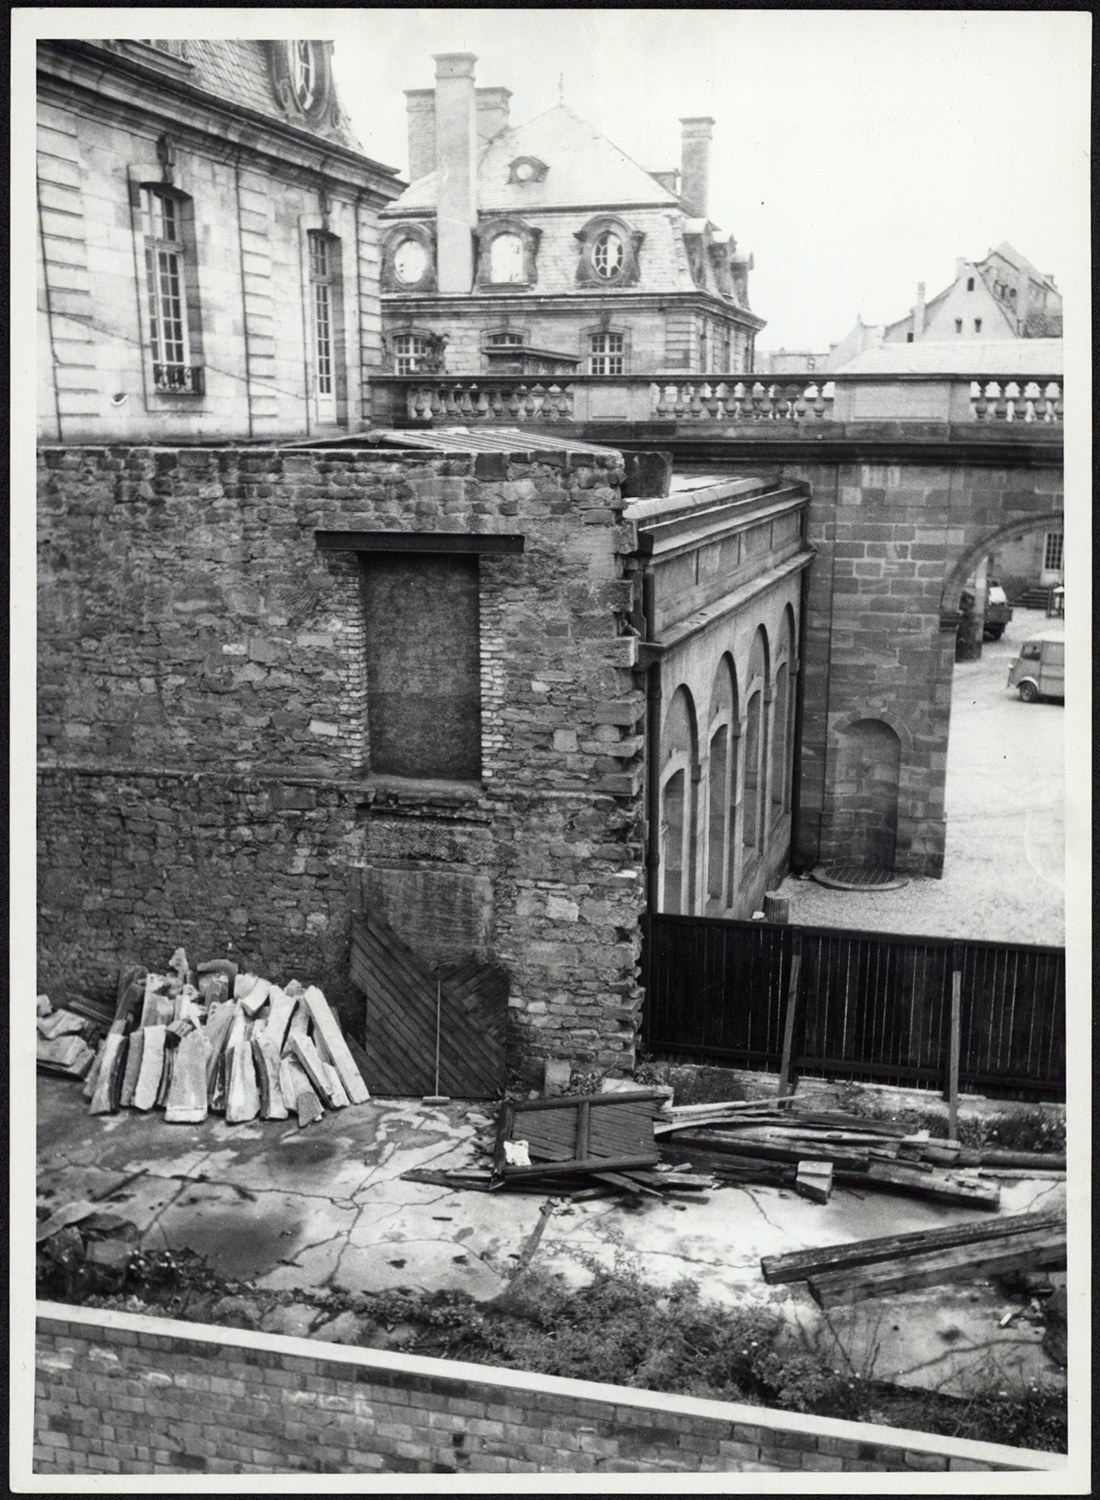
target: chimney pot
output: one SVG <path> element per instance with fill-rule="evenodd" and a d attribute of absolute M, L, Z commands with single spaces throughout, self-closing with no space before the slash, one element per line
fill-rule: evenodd
<path fill-rule="evenodd" d="M 682 117 L 680 122 L 682 127 L 681 196 L 692 215 L 705 218 L 707 214 L 708 198 L 710 145 L 714 120 L 710 117 Z"/>

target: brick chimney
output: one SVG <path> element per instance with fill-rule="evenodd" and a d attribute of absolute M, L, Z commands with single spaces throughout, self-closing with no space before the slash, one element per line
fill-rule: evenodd
<path fill-rule="evenodd" d="M 703 218 L 707 216 L 710 146 L 714 120 L 710 117 L 681 118 L 682 131 L 681 196 L 694 216 Z"/>
<path fill-rule="evenodd" d="M 409 164 L 409 181 L 413 182 L 431 173 L 435 167 L 435 89 L 430 89 L 406 90 Z"/>
<path fill-rule="evenodd" d="M 476 223 L 477 114 L 474 74 L 475 54 L 462 52 L 434 55 L 437 66 L 435 100 L 437 195 L 437 228 L 438 286 L 440 293 L 470 293 L 473 279 L 473 228 Z"/>
<path fill-rule="evenodd" d="M 478 144 L 483 146 L 509 127 L 509 103 L 511 91 L 502 87 L 476 88 L 476 115 Z"/>
<path fill-rule="evenodd" d="M 918 283 L 917 287 L 916 302 L 913 313 L 913 323 L 914 335 L 918 338 L 922 336 L 925 330 L 926 322 L 926 292 L 925 283 Z"/>

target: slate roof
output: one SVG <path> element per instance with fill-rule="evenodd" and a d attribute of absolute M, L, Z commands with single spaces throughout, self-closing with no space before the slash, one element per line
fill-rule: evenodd
<path fill-rule="evenodd" d="M 286 116 L 277 104 L 272 86 L 268 53 L 269 43 L 261 40 L 188 38 L 186 42 L 186 62 L 191 66 L 186 80 L 190 86 L 208 94 L 220 104 L 245 108 L 307 134 L 338 143 L 361 154 L 366 154 L 354 134 L 343 108 L 339 108 L 339 125 L 334 133 L 328 134 Z"/>
<path fill-rule="evenodd" d="M 564 105 L 559 105 L 521 126 L 505 130 L 483 148 L 477 167 L 478 209 L 484 213 L 525 213 L 540 209 L 587 205 L 611 209 L 629 204 L 642 204 L 680 209 L 680 200 L 622 151 Z M 400 216 L 416 210 L 435 208 L 438 175 L 434 172 L 416 181 L 385 212 L 390 216 Z M 509 164 L 519 156 L 533 156 L 546 163 L 549 170 L 541 181 L 509 183 Z"/>
<path fill-rule="evenodd" d="M 983 260 L 976 263 L 980 266 L 986 265 L 993 256 L 998 256 L 1019 270 L 1026 271 L 1037 281 L 1046 285 L 1057 292 L 1053 277 L 1041 272 L 1025 257 L 1014 249 L 1012 245 L 1005 241 L 987 254 Z"/>

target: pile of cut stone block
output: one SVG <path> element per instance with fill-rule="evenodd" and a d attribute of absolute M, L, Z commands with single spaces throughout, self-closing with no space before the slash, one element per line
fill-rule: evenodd
<path fill-rule="evenodd" d="M 163 974 L 132 966 L 121 974 L 114 1017 L 85 1079 L 84 1090 L 93 1114 L 114 1114 L 124 1107 L 148 1112 L 161 1108 L 168 1123 L 201 1123 L 209 1112 L 223 1113 L 228 1123 L 296 1118 L 300 1127 L 322 1117 L 324 1111 L 367 1101 L 369 1091 L 335 1014 L 319 988 L 292 980 L 283 988 L 255 974 L 241 973 L 231 960 L 211 960 L 190 968 L 185 951 L 178 949 Z"/>

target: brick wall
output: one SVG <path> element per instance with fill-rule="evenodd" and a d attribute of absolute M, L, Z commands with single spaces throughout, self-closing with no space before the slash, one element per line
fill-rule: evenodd
<path fill-rule="evenodd" d="M 1053 1455 L 919 1433 L 418 1357 L 44 1303 L 38 1304 L 33 1463 L 34 1474 L 372 1474 L 828 1472 L 1039 1472 L 1066 1468 L 1066 1459 Z"/>
<path fill-rule="evenodd" d="M 41 452 L 39 517 L 40 987 L 59 1003 L 68 991 L 113 992 L 120 962 L 160 963 L 180 942 L 197 958 L 227 951 L 274 979 L 301 972 L 348 1008 L 345 953 L 351 910 L 368 900 L 412 947 L 434 962 L 478 953 L 509 971 L 514 1039 L 528 1062 L 553 1054 L 607 1067 L 630 1065 L 640 994 L 635 977 L 642 892 L 642 779 L 633 639 L 618 632 L 631 603 L 617 459 L 559 454 L 451 457 L 359 450 L 299 452 L 84 448 Z M 364 631 L 356 554 L 318 550 L 317 529 L 523 534 L 524 553 L 478 558 L 482 653 L 482 780 L 431 782 L 368 776 Z"/>

